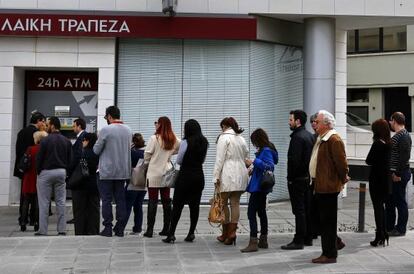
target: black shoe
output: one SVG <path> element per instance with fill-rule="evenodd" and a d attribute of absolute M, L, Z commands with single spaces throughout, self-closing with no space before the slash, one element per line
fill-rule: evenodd
<path fill-rule="evenodd" d="M 176 239 L 174 235 L 170 236 L 169 235 L 166 239 L 162 239 L 163 242 L 166 243 L 174 243 Z"/>
<path fill-rule="evenodd" d="M 405 236 L 405 233 L 400 232 L 396 229 L 391 230 L 393 231 L 388 232 L 388 236 L 393 237 L 398 237 Z"/>
<path fill-rule="evenodd" d="M 114 231 L 114 235 L 118 237 L 124 237 L 124 232 L 122 231 Z"/>
<path fill-rule="evenodd" d="M 36 224 L 34 226 L 34 231 L 38 231 L 39 230 L 39 226 L 40 225 Z"/>
<path fill-rule="evenodd" d="M 61 236 L 66 236 L 67 235 L 66 232 L 58 232 L 58 234 L 56 235 Z"/>
<path fill-rule="evenodd" d="M 104 228 L 100 233 L 101 236 L 108 237 L 112 237 L 112 229 L 110 228 Z"/>
<path fill-rule="evenodd" d="M 20 225 L 20 229 L 22 232 L 26 231 L 27 228 L 26 225 Z"/>
<path fill-rule="evenodd" d="M 73 217 L 72 219 L 67 221 L 66 223 L 69 224 L 74 224 L 75 223 L 75 219 Z"/>
<path fill-rule="evenodd" d="M 184 241 L 189 242 L 193 242 L 195 238 L 195 235 L 193 234 L 188 234 L 186 238 L 185 237 Z"/>
<path fill-rule="evenodd" d="M 164 227 L 160 233 L 159 231 L 159 235 L 162 236 L 168 236 L 168 229 L 165 228 Z"/>
<path fill-rule="evenodd" d="M 304 246 L 313 246 L 313 240 L 305 240 L 304 242 Z"/>
<path fill-rule="evenodd" d="M 281 246 L 281 249 L 286 250 L 297 250 L 304 249 L 304 245 L 302 244 L 298 244 L 292 241 L 292 242 L 286 245 Z"/>

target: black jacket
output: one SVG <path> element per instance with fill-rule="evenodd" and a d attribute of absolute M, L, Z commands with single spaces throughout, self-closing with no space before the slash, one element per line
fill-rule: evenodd
<path fill-rule="evenodd" d="M 80 161 L 83 147 L 82 148 L 82 143 L 84 136 L 88 133 L 85 131 L 83 131 L 76 140 L 74 144 L 72 146 L 72 160 L 70 165 L 69 174 L 67 175 L 71 176 L 70 175 L 76 167 L 79 162 Z"/>
<path fill-rule="evenodd" d="M 34 144 L 33 134 L 39 130 L 32 124 L 28 126 L 19 131 L 16 142 L 16 149 L 15 153 L 16 157 L 14 168 L 14 173 L 13 175 L 21 179 L 23 178 L 23 173 L 20 172 L 17 166 L 21 158 L 24 154 L 29 146 L 35 145 Z"/>
<path fill-rule="evenodd" d="M 302 126 L 294 130 L 290 136 L 291 138 L 289 145 L 288 154 L 288 160 L 287 165 L 288 169 L 287 176 L 288 181 L 303 180 L 309 180 L 309 164 L 313 147 L 314 141 L 314 136 L 309 132 Z"/>
<path fill-rule="evenodd" d="M 381 194 L 381 196 L 385 198 L 391 191 L 390 164 L 391 144 L 386 144 L 379 140 L 375 140 L 372 145 L 366 159 L 366 163 L 371 166 L 369 177 L 370 191 L 374 191 L 376 193 Z"/>
<path fill-rule="evenodd" d="M 50 133 L 49 136 L 42 140 L 40 144 L 40 149 L 37 155 L 36 162 L 37 173 L 39 174 L 43 170 L 48 170 L 62 168 L 68 170 L 70 166 L 72 155 L 72 151 L 71 142 L 65 137 L 58 132 Z"/>

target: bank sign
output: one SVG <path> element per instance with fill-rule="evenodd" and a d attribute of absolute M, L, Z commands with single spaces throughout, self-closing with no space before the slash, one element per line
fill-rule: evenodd
<path fill-rule="evenodd" d="M 232 18 L 188 17 L 146 16 L 122 16 L 92 15 L 22 14 L 0 14 L 0 35 L 27 36 L 73 36 L 102 37 L 126 37 L 149 38 L 182 38 L 205 39 L 245 39 L 252 40 L 256 39 L 256 18 Z"/>

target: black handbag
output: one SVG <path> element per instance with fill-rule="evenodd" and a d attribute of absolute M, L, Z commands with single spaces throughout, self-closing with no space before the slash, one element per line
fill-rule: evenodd
<path fill-rule="evenodd" d="M 263 174 L 262 178 L 260 182 L 260 186 L 261 190 L 268 191 L 272 191 L 273 188 L 275 184 L 275 179 L 274 174 L 272 170 L 265 170 L 263 173 Z"/>
<path fill-rule="evenodd" d="M 82 158 L 81 158 L 79 163 L 75 168 L 68 181 L 67 182 L 67 188 L 70 189 L 75 189 L 80 186 L 83 180 L 89 176 L 89 170 L 88 165 L 86 159 Z"/>

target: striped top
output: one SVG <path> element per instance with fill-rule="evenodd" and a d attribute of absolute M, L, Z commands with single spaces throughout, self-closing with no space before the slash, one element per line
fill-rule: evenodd
<path fill-rule="evenodd" d="M 392 143 L 390 163 L 390 169 L 395 175 L 400 176 L 401 172 L 409 167 L 409 162 L 410 158 L 412 141 L 408 131 L 404 128 L 395 134 L 392 138 Z"/>

